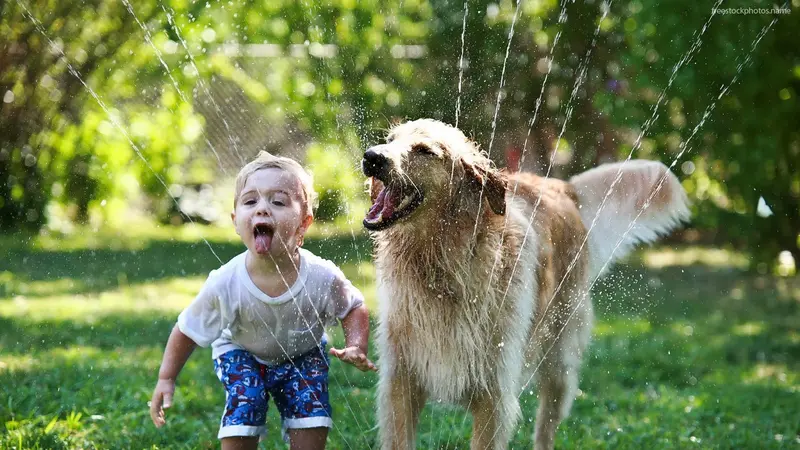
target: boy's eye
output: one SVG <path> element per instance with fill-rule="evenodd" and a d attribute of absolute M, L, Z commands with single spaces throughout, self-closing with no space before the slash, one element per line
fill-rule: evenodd
<path fill-rule="evenodd" d="M 247 199 L 249 200 L 245 200 L 244 203 L 246 205 L 252 205 L 256 204 L 256 200 L 252 199 Z"/>
<path fill-rule="evenodd" d="M 277 200 L 273 200 L 273 202 L 272 203 L 277 206 L 285 206 L 285 203 L 283 201 Z"/>

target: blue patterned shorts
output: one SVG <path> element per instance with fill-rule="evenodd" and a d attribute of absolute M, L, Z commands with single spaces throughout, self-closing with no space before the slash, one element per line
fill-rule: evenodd
<path fill-rule="evenodd" d="M 287 430 L 293 428 L 332 427 L 331 412 L 328 391 L 328 372 L 329 364 L 324 344 L 320 347 L 294 358 L 290 361 L 274 366 L 262 364 L 250 353 L 244 350 L 230 350 L 214 360 L 215 371 L 226 390 L 226 406 L 221 422 L 218 438 L 241 436 L 261 436 L 266 434 L 266 420 L 269 398 L 272 396 L 282 419 L 282 432 L 284 440 L 288 440 Z"/>

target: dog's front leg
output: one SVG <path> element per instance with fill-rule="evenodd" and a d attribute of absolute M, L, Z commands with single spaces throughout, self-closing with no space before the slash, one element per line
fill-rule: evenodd
<path fill-rule="evenodd" d="M 415 448 L 416 430 L 420 413 L 424 406 L 426 399 L 426 395 L 415 378 L 404 366 L 388 368 L 385 364 L 381 369 L 378 390 L 378 417 L 380 430 L 381 450 L 410 450 Z"/>
<path fill-rule="evenodd" d="M 512 393 L 504 392 L 497 392 L 476 394 L 470 408 L 473 418 L 473 426 L 471 444 L 471 450 L 503 450 L 507 448 L 511 433 L 518 419 L 520 410 L 517 397 Z"/>

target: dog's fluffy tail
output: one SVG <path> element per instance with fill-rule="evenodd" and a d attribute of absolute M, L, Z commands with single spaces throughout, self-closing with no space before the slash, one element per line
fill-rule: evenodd
<path fill-rule="evenodd" d="M 690 217 L 688 198 L 676 176 L 661 162 L 641 160 L 632 160 L 625 162 L 606 164 L 577 175 L 570 180 L 577 192 L 581 218 L 590 234 L 588 244 L 590 255 L 590 271 L 592 280 L 599 276 L 616 260 L 625 256 L 639 243 L 649 243 L 668 233 Z"/>

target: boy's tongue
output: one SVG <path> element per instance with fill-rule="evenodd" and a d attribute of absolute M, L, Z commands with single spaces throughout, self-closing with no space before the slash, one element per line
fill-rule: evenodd
<path fill-rule="evenodd" d="M 255 234 L 255 242 L 256 252 L 260 254 L 265 254 L 269 252 L 270 244 L 271 246 L 272 236 L 268 233 L 262 233 L 264 232 Z"/>

